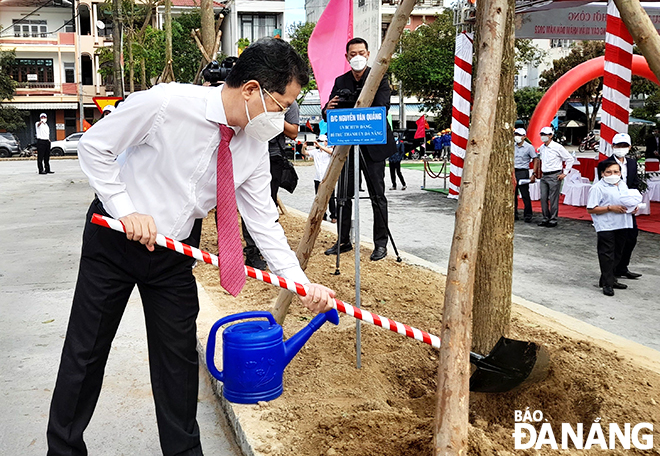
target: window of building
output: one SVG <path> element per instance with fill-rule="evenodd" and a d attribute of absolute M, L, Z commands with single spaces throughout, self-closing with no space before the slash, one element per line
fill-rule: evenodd
<path fill-rule="evenodd" d="M 365 0 L 358 0 L 358 7 L 364 7 L 365 5 Z"/>
<path fill-rule="evenodd" d="M 64 21 L 64 26 L 66 34 L 67 33 L 71 33 L 75 32 L 74 22 L 72 19 L 68 19 L 70 20 Z"/>
<path fill-rule="evenodd" d="M 53 59 L 16 59 L 12 74 L 14 80 L 20 83 L 25 83 L 29 82 L 36 83 L 54 83 L 53 63 Z"/>
<path fill-rule="evenodd" d="M 47 37 L 48 33 L 47 22 L 46 20 L 39 20 L 17 19 L 13 19 L 14 33 L 14 37 Z"/>
<path fill-rule="evenodd" d="M 551 48 L 567 48 L 571 46 L 572 42 L 572 40 L 564 39 L 552 39 L 551 42 Z"/>
<path fill-rule="evenodd" d="M 65 82 L 67 83 L 75 83 L 75 63 L 64 62 Z"/>
<path fill-rule="evenodd" d="M 273 36 L 274 31 L 277 26 L 277 15 L 257 14 L 243 14 L 239 16 L 241 38 L 248 38 L 251 44 L 260 38 L 268 36 Z"/>

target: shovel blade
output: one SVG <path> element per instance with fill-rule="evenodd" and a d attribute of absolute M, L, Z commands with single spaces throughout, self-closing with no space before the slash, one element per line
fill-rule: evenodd
<path fill-rule="evenodd" d="M 547 374 L 548 356 L 542 347 L 532 342 L 525 342 L 502 337 L 487 356 L 472 362 L 477 367 L 470 379 L 470 390 L 476 392 L 483 392 L 498 393 L 510 391 L 526 382 L 533 382 L 542 380 Z"/>

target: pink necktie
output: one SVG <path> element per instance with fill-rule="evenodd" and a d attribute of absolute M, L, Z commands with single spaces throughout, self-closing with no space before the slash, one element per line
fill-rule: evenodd
<path fill-rule="evenodd" d="M 234 296 L 238 295 L 244 285 L 246 280 L 243 257 L 243 253 L 237 218 L 237 210 L 234 186 L 232 159 L 229 144 L 235 131 L 225 125 L 219 124 L 221 137 L 217 157 L 217 206 L 216 210 L 218 237 L 218 254 L 221 284 L 224 289 Z"/>

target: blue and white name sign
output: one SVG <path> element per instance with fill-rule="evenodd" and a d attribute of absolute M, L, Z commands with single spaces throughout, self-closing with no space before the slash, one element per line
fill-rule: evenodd
<path fill-rule="evenodd" d="M 387 144 L 387 128 L 386 107 L 380 107 L 342 109 L 327 110 L 328 140 L 328 144 L 333 146 L 338 145 Z"/>

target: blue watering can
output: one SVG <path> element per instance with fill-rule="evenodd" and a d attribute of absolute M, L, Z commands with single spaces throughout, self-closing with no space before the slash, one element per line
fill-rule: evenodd
<path fill-rule="evenodd" d="M 308 325 L 286 341 L 283 341 L 283 330 L 269 311 L 250 311 L 227 316 L 217 321 L 211 329 L 207 343 L 206 360 L 209 371 L 217 379 L 223 382 L 223 395 L 229 402 L 248 404 L 254 404 L 260 401 L 270 401 L 280 396 L 283 391 L 282 377 L 284 369 L 313 333 L 328 320 L 338 326 L 339 318 L 337 311 L 333 309 L 325 313 L 316 315 Z M 223 330 L 223 373 L 217 370 L 214 360 L 217 330 L 223 325 L 235 321 L 250 318 L 267 318 L 268 321 L 249 321 L 233 325 Z"/>

